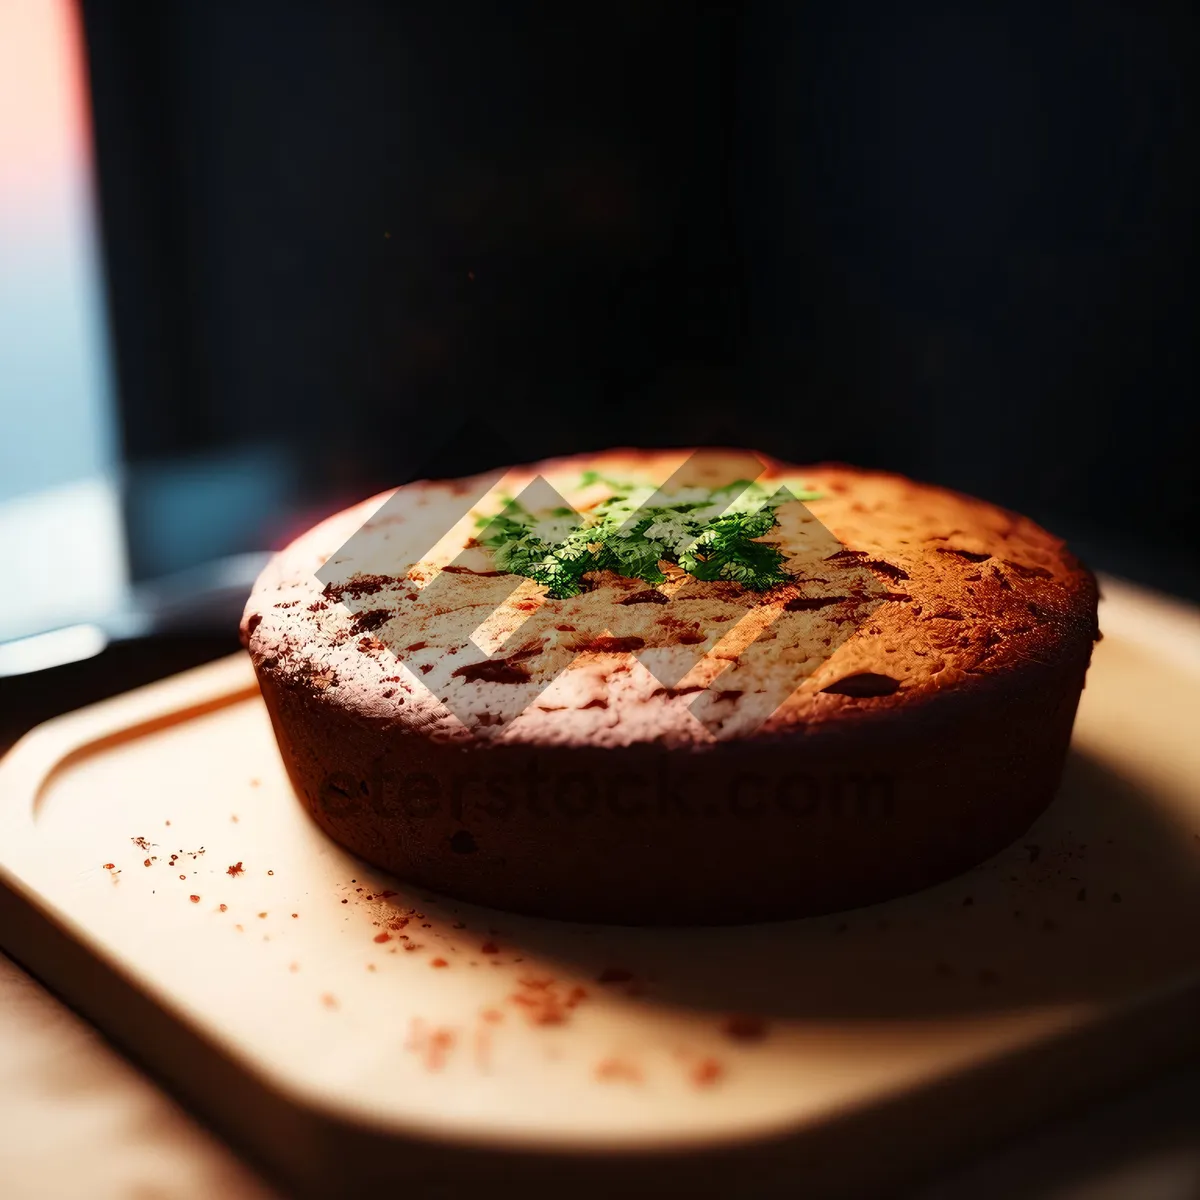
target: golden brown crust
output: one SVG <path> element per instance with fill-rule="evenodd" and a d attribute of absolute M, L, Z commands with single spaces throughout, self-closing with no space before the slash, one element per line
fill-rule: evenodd
<path fill-rule="evenodd" d="M 559 678 L 504 734 L 519 740 L 704 740 L 708 733 L 681 712 L 696 700 L 662 691 L 658 678 L 686 675 L 686 684 L 741 697 L 724 700 L 734 736 L 913 706 L 1090 646 L 1095 634 L 1096 582 L 1056 538 L 1024 518 L 974 499 L 897 476 L 828 464 L 798 469 L 771 460 L 763 482 L 801 478 L 823 494 L 805 507 L 829 535 L 791 541 L 798 585 L 758 596 L 732 584 L 688 585 L 684 594 L 652 610 L 627 602 L 648 589 L 639 581 L 604 575 L 591 593 L 568 600 L 546 601 L 528 580 L 513 595 L 514 578 L 458 574 L 448 600 L 422 605 L 415 582 L 400 577 L 358 597 L 326 589 L 313 572 L 365 522 L 367 536 L 387 537 L 389 530 L 366 519 L 387 497 L 378 497 L 332 518 L 283 551 L 257 584 L 243 620 L 243 636 L 259 668 L 298 680 L 315 679 L 326 698 L 361 714 L 446 737 L 493 734 L 489 719 L 517 706 L 509 681 L 458 676 L 442 680 L 439 696 L 428 693 L 422 672 L 464 650 L 483 619 L 532 677 L 528 695 L 549 678 Z M 620 450 L 539 464 L 513 472 L 505 485 L 513 489 L 540 472 L 572 503 L 587 495 L 574 486 L 584 469 L 662 480 L 681 454 Z M 720 641 L 752 610 L 785 609 L 743 650 Z M 577 647 L 631 644 L 638 637 L 656 665 L 654 675 L 631 667 L 629 653 L 582 652 Z M 714 451 L 709 461 L 713 482 L 725 482 L 742 461 Z M 369 628 L 363 612 L 396 614 L 387 629 Z M 877 676 L 875 694 L 864 696 L 852 681 L 857 676 Z M 438 571 L 428 562 L 411 572 L 416 583 L 426 584 Z M 737 710 L 757 694 L 768 698 L 739 722 Z M 616 643 L 599 642 L 587 632 L 598 627 L 616 636 Z M 725 732 L 713 708 L 710 729 Z M 478 569 L 493 565 L 479 550 Z M 592 716 L 561 717 L 565 708 Z"/>

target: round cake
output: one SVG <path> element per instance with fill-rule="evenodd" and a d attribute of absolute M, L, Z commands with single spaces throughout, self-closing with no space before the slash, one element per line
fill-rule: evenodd
<path fill-rule="evenodd" d="M 295 792 L 321 828 L 348 850 L 414 884 L 482 905 L 550 917 L 620 923 L 724 923 L 807 915 L 874 902 L 941 881 L 990 856 L 1021 835 L 1055 795 L 1095 638 L 1097 583 L 1060 541 L 1027 519 L 978 500 L 892 475 L 835 465 L 796 467 L 744 451 L 612 451 L 449 481 L 412 483 L 328 518 L 275 556 L 254 586 L 241 627 Z"/>

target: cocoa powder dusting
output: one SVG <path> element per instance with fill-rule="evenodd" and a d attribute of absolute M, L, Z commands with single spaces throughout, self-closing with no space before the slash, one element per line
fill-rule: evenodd
<path fill-rule="evenodd" d="M 518 981 L 518 989 L 509 996 L 509 1001 L 524 1011 L 528 1022 L 533 1025 L 549 1025 L 566 1023 L 572 1010 L 587 997 L 586 990 L 578 986 L 567 987 L 551 979 L 525 978 Z"/>
<path fill-rule="evenodd" d="M 331 582 L 324 588 L 323 593 L 327 599 L 341 601 L 347 595 L 356 600 L 366 595 L 372 595 L 400 581 L 392 577 L 368 574 L 358 575 L 343 583 Z"/>

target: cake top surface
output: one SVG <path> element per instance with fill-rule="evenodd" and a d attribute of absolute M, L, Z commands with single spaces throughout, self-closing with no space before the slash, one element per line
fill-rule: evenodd
<path fill-rule="evenodd" d="M 873 719 L 1075 654 L 1095 637 L 1095 581 L 1057 539 L 1026 518 L 950 491 L 840 465 L 793 466 L 746 452 L 612 450 L 458 480 L 412 483 L 327 518 L 274 557 L 256 583 L 242 619 L 242 637 L 258 667 L 370 720 L 446 740 L 623 745 L 638 742 L 684 744 L 802 732 L 836 720 Z M 730 528 L 739 513 L 753 518 L 739 541 L 694 540 L 696 528 Z M 685 548 L 656 562 L 655 547 Z M 544 546 L 566 547 L 547 560 Z"/>

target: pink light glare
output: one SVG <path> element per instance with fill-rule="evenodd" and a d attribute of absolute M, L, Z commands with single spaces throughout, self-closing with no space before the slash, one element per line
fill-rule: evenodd
<path fill-rule="evenodd" d="M 79 12 L 73 0 L 8 0 L 0 5 L 0 215 L 7 219 L 36 220 L 41 206 L 77 188 L 86 174 L 90 159 L 90 124 L 87 97 L 86 65 Z"/>
<path fill-rule="evenodd" d="M 116 610 L 123 596 L 127 575 L 116 471 L 118 448 L 93 200 L 89 92 L 81 16 L 75 0 L 0 0 L 0 542 L 6 563 L 25 585 L 0 600 L 0 639 L 34 634 Z M 61 584 L 64 561 L 78 572 L 79 583 L 66 590 Z"/>

